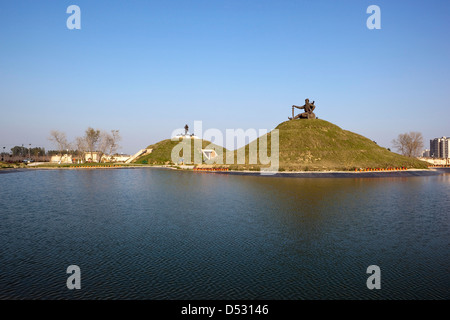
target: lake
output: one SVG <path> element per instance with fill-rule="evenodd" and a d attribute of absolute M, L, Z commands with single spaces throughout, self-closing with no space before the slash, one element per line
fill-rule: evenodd
<path fill-rule="evenodd" d="M 30 170 L 0 174 L 0 299 L 290 299 L 450 299 L 450 237 L 449 228 L 450 198 L 450 173 L 436 176 L 401 178 L 285 178 L 186 172 L 161 169 L 141 168 L 137 169 L 84 170 Z M 381 268 L 381 290 L 368 290 L 366 268 L 375 264 Z M 81 290 L 68 290 L 66 269 L 71 264 L 81 268 Z"/>

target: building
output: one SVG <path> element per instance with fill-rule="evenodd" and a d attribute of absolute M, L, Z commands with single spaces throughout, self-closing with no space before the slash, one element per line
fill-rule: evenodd
<path fill-rule="evenodd" d="M 84 162 L 100 162 L 100 161 L 102 154 L 101 152 L 85 152 L 84 155 Z"/>
<path fill-rule="evenodd" d="M 430 149 L 425 149 L 422 153 L 422 157 L 425 158 L 429 158 L 430 156 Z"/>
<path fill-rule="evenodd" d="M 438 138 L 434 138 L 436 139 L 430 140 L 430 157 L 437 158 L 439 158 L 440 148 L 440 143 Z"/>
<path fill-rule="evenodd" d="M 60 163 L 58 164 L 65 163 L 72 163 L 73 159 L 72 160 L 72 155 L 66 154 L 62 155 L 55 155 L 51 156 L 50 162 L 55 163 Z"/>
<path fill-rule="evenodd" d="M 445 159 L 450 158 L 449 149 L 450 151 L 450 139 L 445 136 L 441 138 L 437 138 L 430 140 L 430 157 L 435 158 L 441 158 Z"/>
<path fill-rule="evenodd" d="M 119 154 L 113 155 L 107 155 L 100 152 L 86 152 L 80 156 L 75 156 L 67 154 L 61 155 L 63 156 L 57 155 L 52 156 L 50 161 L 54 163 L 76 163 L 97 162 L 121 162 L 125 163 L 132 156 L 128 155 Z"/>

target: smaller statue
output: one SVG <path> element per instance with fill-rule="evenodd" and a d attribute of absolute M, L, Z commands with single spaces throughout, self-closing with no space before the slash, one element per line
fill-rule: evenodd
<path fill-rule="evenodd" d="M 314 113 L 313 112 L 315 108 L 314 101 L 311 103 L 310 104 L 309 99 L 305 99 L 305 103 L 303 106 L 299 106 L 293 105 L 292 108 L 292 118 L 290 117 L 288 117 L 289 120 L 300 119 L 315 119 L 316 117 Z M 297 115 L 298 116 L 294 116 L 294 108 L 302 109 L 306 111 L 302 113 Z"/>
<path fill-rule="evenodd" d="M 189 135 L 188 134 L 189 126 L 186 124 L 184 128 L 185 130 L 185 136 Z"/>

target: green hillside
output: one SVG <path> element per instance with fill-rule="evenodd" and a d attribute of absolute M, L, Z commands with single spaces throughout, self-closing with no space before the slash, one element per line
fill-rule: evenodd
<path fill-rule="evenodd" d="M 427 168 L 427 163 L 416 159 L 403 156 L 389 151 L 379 146 L 374 142 L 358 134 L 344 130 L 333 124 L 323 120 L 315 119 L 313 120 L 301 120 L 287 121 L 278 125 L 276 129 L 279 129 L 279 157 L 281 171 L 328 170 L 353 170 L 357 168 L 383 168 L 396 167 L 419 168 Z M 249 144 L 244 148 L 246 152 L 246 163 L 242 165 L 234 165 L 229 168 L 240 170 L 259 170 L 260 164 L 253 165 L 248 163 L 248 154 Z M 268 150 L 270 150 L 270 132 L 267 136 Z M 250 144 L 259 143 L 259 138 Z"/>
<path fill-rule="evenodd" d="M 150 154 L 146 154 L 140 157 L 134 161 L 134 163 L 143 164 L 150 164 L 159 165 L 170 164 L 174 164 L 171 159 L 171 154 L 173 149 L 179 144 L 180 140 L 176 141 L 172 141 L 171 139 L 167 139 L 159 142 L 155 144 L 148 146 L 147 149 L 153 149 Z M 216 150 L 219 157 L 223 157 L 223 153 L 225 149 L 223 149 L 206 140 L 201 140 L 201 148 L 196 147 L 193 139 L 188 139 L 186 143 L 190 143 L 191 147 L 191 162 L 188 161 L 188 157 L 184 155 L 182 149 L 178 154 L 178 159 L 183 158 L 186 165 L 193 162 L 196 155 L 199 159 L 203 159 L 201 149 L 207 148 Z"/>
<path fill-rule="evenodd" d="M 314 118 L 313 120 L 301 120 L 287 121 L 278 125 L 279 135 L 279 171 L 309 171 L 332 170 L 353 170 L 361 168 L 389 168 L 402 167 L 427 169 L 428 163 L 413 158 L 405 157 L 381 147 L 371 140 L 360 135 L 340 128 L 332 123 Z M 146 147 L 154 151 L 137 159 L 134 163 L 159 165 L 168 164 L 174 164 L 171 160 L 171 152 L 180 142 L 168 139 Z M 259 171 L 261 167 L 270 167 L 266 165 L 249 163 L 249 145 L 259 147 L 259 139 L 266 138 L 269 152 L 271 147 L 271 133 L 268 134 L 254 141 L 242 148 L 234 151 L 234 164 L 216 164 L 221 167 L 226 166 L 233 170 L 252 170 Z M 201 140 L 201 147 L 195 146 L 194 139 L 187 141 L 191 146 L 191 164 L 195 155 L 203 160 L 201 148 L 215 149 L 221 159 L 225 162 L 224 154 L 226 150 L 205 140 Z M 237 164 L 237 154 L 245 150 L 245 164 Z M 189 164 L 186 157 L 180 151 L 178 159 L 184 158 L 185 164 Z"/>

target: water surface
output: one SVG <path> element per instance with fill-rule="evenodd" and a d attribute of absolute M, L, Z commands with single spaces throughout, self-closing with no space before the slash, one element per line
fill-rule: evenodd
<path fill-rule="evenodd" d="M 252 176 L 237 176 L 143 168 L 112 170 L 31 170 L 0 175 L 0 298 L 7 299 L 450 299 L 449 248 L 450 175 L 404 178 L 322 178 L 283 178 Z M 82 275 L 82 290 L 66 289 L 66 267 L 73 264 L 80 266 Z M 380 265 L 382 277 L 382 290 L 368 290 L 366 285 L 368 265 Z"/>

